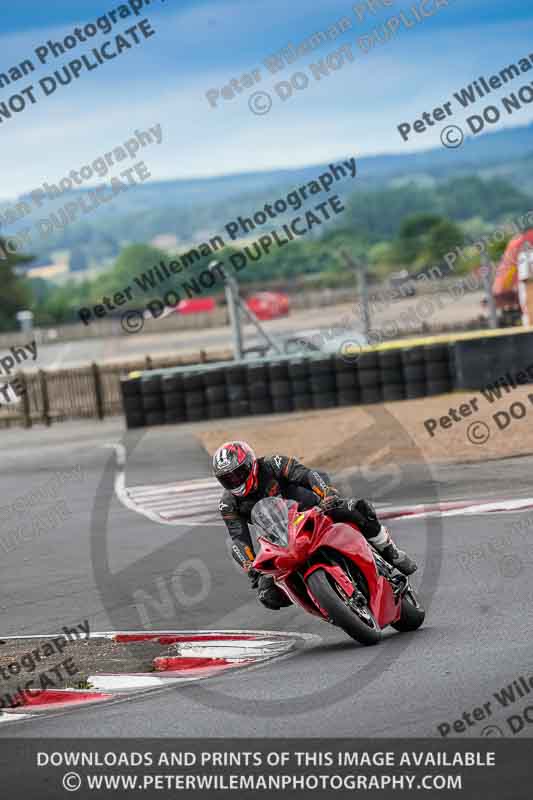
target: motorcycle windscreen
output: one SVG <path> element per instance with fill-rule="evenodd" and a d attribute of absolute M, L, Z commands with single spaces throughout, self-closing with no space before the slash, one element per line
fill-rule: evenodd
<path fill-rule="evenodd" d="M 287 547 L 289 541 L 288 534 L 290 521 L 298 510 L 298 504 L 293 500 L 286 500 L 280 497 L 269 497 L 261 500 L 253 507 L 251 514 L 251 522 L 260 529 L 260 533 L 275 544 L 285 547 Z"/>

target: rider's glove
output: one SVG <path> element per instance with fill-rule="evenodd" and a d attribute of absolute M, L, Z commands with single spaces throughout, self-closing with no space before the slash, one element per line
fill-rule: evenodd
<path fill-rule="evenodd" d="M 335 509 L 342 507 L 344 503 L 344 499 L 335 493 L 328 493 L 321 501 L 319 505 L 322 511 L 326 512 L 326 513 Z"/>
<path fill-rule="evenodd" d="M 367 520 L 377 521 L 377 516 L 376 511 L 373 505 L 368 501 L 364 499 L 359 499 L 355 504 L 355 509 L 364 516 Z"/>
<path fill-rule="evenodd" d="M 261 572 L 251 567 L 247 570 L 247 573 L 250 583 L 252 589 L 257 589 L 261 575 Z"/>

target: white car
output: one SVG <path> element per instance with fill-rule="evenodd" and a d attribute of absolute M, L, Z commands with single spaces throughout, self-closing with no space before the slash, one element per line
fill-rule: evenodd
<path fill-rule="evenodd" d="M 302 356 L 317 355 L 321 353 L 330 355 L 337 354 L 348 360 L 356 360 L 364 346 L 368 345 L 368 340 L 363 333 L 350 329 L 331 328 L 320 330 L 308 330 L 280 337 L 273 337 L 282 355 L 289 355 Z M 280 353 L 266 343 L 246 349 L 245 357 L 274 357 Z"/>

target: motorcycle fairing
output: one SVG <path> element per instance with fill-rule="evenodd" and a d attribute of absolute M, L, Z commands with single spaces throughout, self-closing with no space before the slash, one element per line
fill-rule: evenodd
<path fill-rule="evenodd" d="M 355 561 L 366 581 L 369 595 L 369 607 L 381 628 L 400 618 L 401 604 L 395 598 L 389 581 L 378 573 L 371 547 L 355 525 L 346 523 L 335 523 L 316 506 L 303 513 L 295 507 L 289 509 L 288 528 L 288 546 L 280 546 L 259 535 L 260 550 L 254 562 L 254 567 L 273 576 L 276 582 L 288 595 L 290 599 L 310 611 L 309 604 L 302 596 L 302 592 L 297 592 L 290 576 L 313 558 L 322 547 L 337 551 L 351 561 Z M 319 554 L 318 563 L 312 565 L 304 574 L 304 578 L 319 568 L 325 569 L 350 597 L 353 592 L 353 586 L 342 568 L 326 564 Z M 317 604 L 307 588 L 308 599 L 313 603 L 313 613 L 317 614 Z M 347 591 L 348 583 L 352 591 Z M 320 608 L 320 616 L 325 616 Z"/>

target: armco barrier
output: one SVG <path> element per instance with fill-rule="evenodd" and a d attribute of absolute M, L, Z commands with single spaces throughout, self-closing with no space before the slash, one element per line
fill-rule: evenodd
<path fill-rule="evenodd" d="M 327 408 L 365 403 L 372 403 L 433 395 L 451 391 L 455 385 L 453 345 L 437 343 L 413 348 L 363 352 L 354 363 L 335 356 L 301 357 L 290 356 L 244 362 L 227 361 L 213 364 L 140 373 L 121 380 L 123 403 L 128 428 L 264 414 Z"/>

